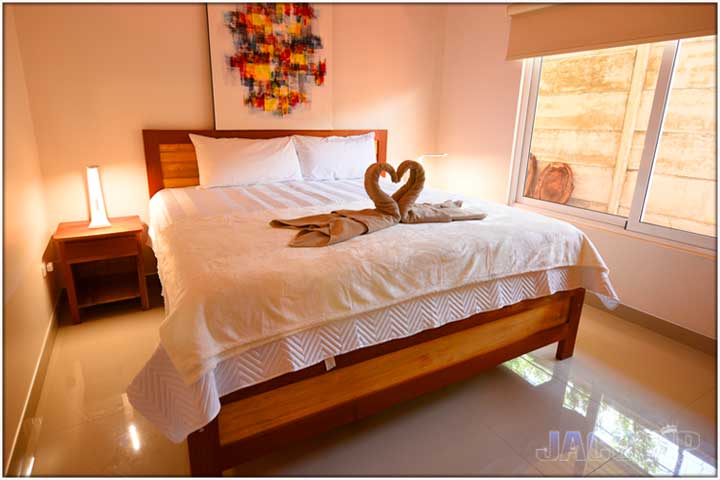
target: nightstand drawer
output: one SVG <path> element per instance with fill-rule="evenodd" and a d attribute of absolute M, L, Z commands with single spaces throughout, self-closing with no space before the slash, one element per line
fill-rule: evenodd
<path fill-rule="evenodd" d="M 101 239 L 70 241 L 64 242 L 65 260 L 69 263 L 73 263 L 135 255 L 138 255 L 138 244 L 135 235 Z"/>

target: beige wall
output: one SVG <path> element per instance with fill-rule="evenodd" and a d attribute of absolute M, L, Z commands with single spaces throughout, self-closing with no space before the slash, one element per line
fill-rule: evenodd
<path fill-rule="evenodd" d="M 673 323 L 711 338 L 717 338 L 716 323 L 716 308 L 717 288 L 715 278 L 716 260 L 714 255 L 699 253 L 654 241 L 632 237 L 603 228 L 596 228 L 578 224 L 593 242 L 603 257 L 611 273 L 611 280 L 618 293 L 623 304 Z"/>
<path fill-rule="evenodd" d="M 5 467 L 16 436 L 38 362 L 52 319 L 52 297 L 49 286 L 41 274 L 41 260 L 47 245 L 51 230 L 46 215 L 46 208 L 40 164 L 33 121 L 31 117 L 22 62 L 19 54 L 13 6 L 6 6 L 4 20 L 4 139 L 4 260 L 3 265 L 4 283 L 3 287 L 4 299 L 4 425 L 3 431 Z"/>
<path fill-rule="evenodd" d="M 439 84 L 446 6 L 432 5 L 387 4 L 382 5 L 343 4 L 334 6 L 334 67 L 329 64 L 329 75 L 334 75 L 333 116 L 333 128 L 385 128 L 389 130 L 388 161 L 396 165 L 403 160 L 425 153 L 434 153 L 436 146 L 437 99 L 436 94 Z"/>
<path fill-rule="evenodd" d="M 437 120 L 437 146 L 450 156 L 430 161 L 430 174 L 434 185 L 498 202 L 506 203 L 510 170 L 510 160 L 522 63 L 505 61 L 509 22 L 504 5 L 448 5 L 446 22 L 441 87 L 439 91 L 439 114 Z"/>
<path fill-rule="evenodd" d="M 148 195 L 141 130 L 145 128 L 211 128 L 213 124 L 205 6 L 196 4 L 175 5 L 118 5 L 77 4 L 73 5 L 24 5 L 16 7 L 17 27 L 48 200 L 48 219 L 50 223 L 88 218 L 84 179 L 84 166 L 100 164 L 108 214 L 112 216 L 139 214 L 146 220 Z"/>
<path fill-rule="evenodd" d="M 5 56 L 5 212 L 4 265 L 5 361 L 5 461 L 25 404 L 51 316 L 51 285 L 47 285 L 40 273 L 42 255 L 58 222 L 87 218 L 84 167 L 90 164 L 100 164 L 109 215 L 114 216 L 139 214 L 147 221 L 147 188 L 141 132 L 142 128 L 208 128 L 213 125 L 204 5 L 6 5 Z"/>

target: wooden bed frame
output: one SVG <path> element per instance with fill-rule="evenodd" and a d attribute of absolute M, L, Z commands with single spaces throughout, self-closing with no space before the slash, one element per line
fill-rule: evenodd
<path fill-rule="evenodd" d="M 482 313 L 407 337 L 360 349 L 335 357 L 336 367 L 330 370 L 322 363 L 235 391 L 221 398 L 221 411 L 214 420 L 188 437 L 191 472 L 194 476 L 220 476 L 222 471 L 286 445 L 368 416 L 393 405 L 473 376 L 482 371 L 546 345 L 558 342 L 556 358 L 561 360 L 572 356 L 586 290 L 580 288 L 522 302 L 496 310 Z M 386 161 L 387 130 L 273 130 L 231 131 L 143 130 L 150 196 L 163 188 L 198 184 L 196 159 L 188 133 L 217 137 L 268 138 L 297 134 L 321 136 L 362 134 L 372 131 L 376 132 L 378 161 Z"/>

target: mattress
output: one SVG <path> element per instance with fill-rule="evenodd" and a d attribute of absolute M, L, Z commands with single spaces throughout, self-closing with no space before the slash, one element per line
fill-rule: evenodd
<path fill-rule="evenodd" d="M 598 295 L 609 307 L 618 303 L 604 263 L 584 234 L 571 225 L 536 214 L 434 190 L 425 189 L 419 201 L 462 200 L 489 213 L 485 221 L 435 225 L 402 225 L 322 249 L 293 249 L 286 246 L 294 231 L 271 229 L 267 224 L 272 218 L 285 218 L 340 209 L 371 207 L 361 180 L 322 182 L 288 182 L 244 187 L 163 189 L 151 199 L 149 234 L 157 256 L 167 316 L 161 328 L 161 342 L 154 354 L 128 388 L 128 397 L 137 410 L 175 442 L 212 420 L 220 408 L 220 396 L 359 348 L 403 337 L 524 300 L 582 287 Z M 390 193 L 398 186 L 383 180 L 382 187 Z"/>

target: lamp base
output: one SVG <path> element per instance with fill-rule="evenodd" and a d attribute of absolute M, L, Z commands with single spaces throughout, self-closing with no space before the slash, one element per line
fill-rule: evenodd
<path fill-rule="evenodd" d="M 87 228 L 102 228 L 109 227 L 112 225 L 111 224 L 107 218 L 103 218 L 105 219 L 92 219 L 89 224 Z"/>

